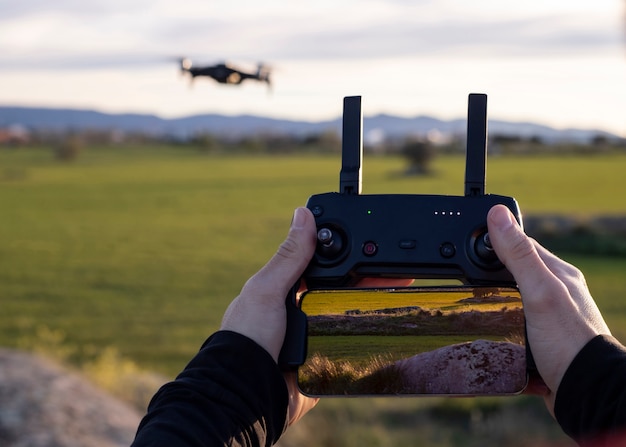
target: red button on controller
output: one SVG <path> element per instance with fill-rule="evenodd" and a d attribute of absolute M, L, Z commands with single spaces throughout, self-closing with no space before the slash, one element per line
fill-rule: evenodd
<path fill-rule="evenodd" d="M 371 241 L 370 241 L 363 243 L 363 251 L 364 255 L 369 256 L 374 256 L 377 252 L 378 248 L 376 243 Z"/>

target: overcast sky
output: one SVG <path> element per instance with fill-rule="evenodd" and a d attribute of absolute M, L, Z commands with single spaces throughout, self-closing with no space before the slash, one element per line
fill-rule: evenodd
<path fill-rule="evenodd" d="M 406 116 L 429 114 L 443 119 L 465 117 L 468 92 L 488 93 L 490 118 L 539 122 L 557 127 L 595 127 L 626 135 L 626 0 L 528 0 L 522 3 L 499 0 L 318 0 L 311 2 L 276 0 L 203 1 L 195 0 L 26 0 L 16 1 L 0 0 L 0 104 L 84 108 L 113 112 L 140 112 L 175 117 L 199 113 L 252 114 L 282 118 L 315 120 L 339 117 L 343 95 L 363 95 L 364 114 L 388 113 Z M 224 86 L 201 78 L 192 85 L 179 74 L 176 59 L 183 56 L 191 57 L 196 64 L 226 61 L 253 69 L 258 61 L 273 66 L 271 94 L 262 84 L 244 83 L 240 87 Z"/>

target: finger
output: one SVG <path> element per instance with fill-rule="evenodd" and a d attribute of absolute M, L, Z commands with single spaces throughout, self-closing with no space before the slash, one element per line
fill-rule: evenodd
<path fill-rule="evenodd" d="M 255 288 L 254 295 L 269 295 L 273 297 L 279 297 L 281 305 L 284 299 L 289 290 L 302 274 L 314 253 L 316 243 L 315 234 L 315 223 L 312 213 L 306 208 L 299 208 L 295 210 L 289 233 L 275 254 L 265 266 L 246 283 L 244 290 Z"/>
<path fill-rule="evenodd" d="M 287 372 L 283 373 L 288 389 L 289 394 L 288 419 L 288 425 L 291 426 L 300 419 L 318 403 L 319 399 L 303 395 L 300 391 L 297 384 L 297 373 L 293 372 Z"/>
<path fill-rule="evenodd" d="M 582 320 L 584 320 L 587 327 L 594 330 L 596 333 L 610 335 L 611 332 L 600 312 L 588 289 L 584 275 L 579 269 L 557 257 L 539 244 L 535 242 L 536 248 L 539 255 L 553 274 L 557 276 L 567 288 L 577 310 L 576 314 Z"/>
<path fill-rule="evenodd" d="M 315 224 L 312 214 L 305 208 L 300 208 L 295 211 L 290 230 L 287 237 L 276 253 L 260 271 L 247 281 L 238 297 L 230 304 L 223 317 L 221 329 L 234 331 L 250 338 L 270 353 L 276 361 L 284 339 L 286 327 L 286 314 L 285 301 L 288 291 L 306 268 L 315 248 Z"/>
<path fill-rule="evenodd" d="M 539 269 L 537 267 L 543 264 L 538 255 L 532 242 L 522 231 L 509 209 L 502 205 L 496 205 L 489 212 L 487 218 L 489 236 L 498 257 L 507 267 L 517 280 L 519 274 L 537 273 Z"/>
<path fill-rule="evenodd" d="M 549 307 L 552 301 L 543 298 L 557 295 L 561 295 L 565 292 L 564 287 L 546 265 L 538 252 L 532 239 L 525 235 L 516 221 L 509 209 L 502 205 L 496 205 L 489 211 L 487 219 L 490 239 L 497 255 L 514 277 L 517 282 L 523 297 L 526 311 L 534 311 L 543 312 L 550 311 Z M 551 290 L 555 288 L 560 290 Z"/>
<path fill-rule="evenodd" d="M 550 271 L 558 277 L 562 279 L 571 279 L 586 286 L 586 281 L 581 271 L 574 266 L 561 259 L 552 253 L 536 241 L 533 241 L 539 256 Z"/>
<path fill-rule="evenodd" d="M 549 389 L 556 391 L 566 369 L 580 349 L 595 335 L 598 328 L 602 328 L 602 321 L 585 286 L 575 268 L 557 258 L 525 235 L 510 212 L 506 207 L 499 205 L 492 208 L 488 215 L 489 234 L 496 254 L 516 279 L 523 299 L 529 345 L 539 372 Z M 553 401 L 554 393 L 548 395 L 548 402 Z"/>

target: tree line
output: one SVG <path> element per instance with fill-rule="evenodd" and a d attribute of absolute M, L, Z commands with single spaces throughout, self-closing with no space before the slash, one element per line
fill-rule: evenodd
<path fill-rule="evenodd" d="M 155 135 L 139 132 L 122 132 L 114 130 L 35 131 L 12 136 L 9 132 L 0 132 L 0 147 L 8 148 L 49 147 L 57 159 L 67 161 L 75 160 L 87 147 L 169 145 L 209 153 L 278 154 L 303 153 L 337 153 L 341 151 L 341 137 L 338 132 L 331 130 L 313 134 L 297 135 L 266 133 L 236 137 L 227 137 L 205 132 L 198 132 L 186 138 L 175 137 L 170 135 Z M 465 150 L 465 135 L 453 135 L 442 138 L 434 138 L 429 135 L 404 135 L 373 142 L 364 141 L 364 152 L 401 155 L 407 159 L 406 175 L 430 175 L 433 160 L 439 154 L 463 154 Z M 586 155 L 626 150 L 626 140 L 614 140 L 598 134 L 585 143 L 575 142 L 547 142 L 538 136 L 525 137 L 502 134 L 491 134 L 489 138 L 488 146 L 491 155 L 506 154 L 582 154 Z"/>

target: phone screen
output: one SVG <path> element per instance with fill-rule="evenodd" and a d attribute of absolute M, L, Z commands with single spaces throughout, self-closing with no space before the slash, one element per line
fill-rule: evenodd
<path fill-rule="evenodd" d="M 307 318 L 307 358 L 298 371 L 298 382 L 302 393 L 313 396 L 380 395 L 453 395 L 464 396 L 517 394 L 523 391 L 527 383 L 525 335 L 525 324 L 520 293 L 516 288 L 491 286 L 447 286 L 393 289 L 316 290 L 307 292 L 301 297 L 300 305 Z"/>

